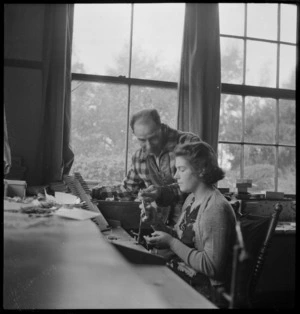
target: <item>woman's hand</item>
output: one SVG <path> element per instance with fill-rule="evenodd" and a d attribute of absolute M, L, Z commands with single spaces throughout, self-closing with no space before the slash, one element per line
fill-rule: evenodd
<path fill-rule="evenodd" d="M 161 231 L 156 231 L 151 234 L 153 236 L 151 237 L 144 237 L 147 243 L 159 249 L 168 249 L 173 238 L 171 235 L 165 232 Z"/>
<path fill-rule="evenodd" d="M 143 222 L 154 223 L 155 223 L 158 217 L 157 216 L 157 206 L 155 202 L 150 203 L 146 203 L 143 201 L 139 206 L 140 209 L 141 207 L 141 218 Z"/>

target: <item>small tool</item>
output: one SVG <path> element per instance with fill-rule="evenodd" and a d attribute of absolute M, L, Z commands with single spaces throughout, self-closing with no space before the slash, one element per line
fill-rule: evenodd
<path fill-rule="evenodd" d="M 137 241 L 140 245 L 141 241 L 140 243 L 141 239 L 142 223 L 143 222 L 141 214 L 140 217 L 139 228 Z M 144 208 L 145 210 L 145 205 L 143 199 L 142 202 Z"/>

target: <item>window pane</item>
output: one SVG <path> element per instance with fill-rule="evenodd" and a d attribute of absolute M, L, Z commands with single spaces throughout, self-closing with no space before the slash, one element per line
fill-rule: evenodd
<path fill-rule="evenodd" d="M 245 156 L 244 165 L 244 178 L 252 179 L 252 187 L 248 192 L 260 192 L 268 190 L 273 192 L 275 189 L 274 181 L 275 175 L 275 147 L 245 145 L 244 156 Z"/>
<path fill-rule="evenodd" d="M 248 14 L 247 25 L 247 37 L 254 37 L 263 39 L 276 40 L 277 38 L 277 16 L 278 4 L 260 4 L 257 3 L 253 4 L 248 4 L 247 9 Z"/>
<path fill-rule="evenodd" d="M 291 89 L 295 90 L 296 72 L 296 47 L 285 45 L 281 44 L 283 45 L 280 45 L 280 78 L 279 87 L 282 88 Z"/>
<path fill-rule="evenodd" d="M 281 4 L 281 19 L 280 40 L 283 41 L 294 43 L 296 43 L 296 39 L 297 19 L 297 9 L 296 5 L 285 4 Z"/>
<path fill-rule="evenodd" d="M 243 84 L 243 54 L 244 56 L 243 49 L 243 40 L 228 38 L 222 37 L 220 38 L 221 52 L 221 77 L 222 83 Z"/>
<path fill-rule="evenodd" d="M 242 97 L 234 95 L 228 95 L 222 94 L 221 97 L 220 115 L 219 132 L 219 140 L 230 141 L 241 141 L 242 129 Z"/>
<path fill-rule="evenodd" d="M 131 9 L 131 4 L 75 4 L 74 15 L 73 45 L 72 60 L 72 72 L 105 75 L 124 75 L 128 76 L 129 54 L 130 23 Z M 81 64 L 81 67 L 76 66 L 76 64 Z"/>
<path fill-rule="evenodd" d="M 291 148 L 279 147 L 279 157 L 278 186 L 278 190 L 287 194 L 296 194 L 296 169 L 295 164 L 296 166 L 295 155 L 295 149 Z"/>
<path fill-rule="evenodd" d="M 255 97 L 245 97 L 245 130 L 244 137 L 246 142 L 261 143 L 275 143 L 276 125 L 276 103 L 274 99 L 261 98 Z"/>
<path fill-rule="evenodd" d="M 177 120 L 177 105 L 173 105 L 177 103 L 177 89 L 152 88 L 148 87 L 134 86 L 131 89 L 131 100 L 130 115 L 140 110 L 145 109 L 153 108 L 157 109 L 161 117 L 161 122 L 166 124 L 173 128 L 176 128 Z M 128 161 L 129 165 L 131 162 L 131 157 L 135 150 L 139 148 L 139 144 L 135 137 L 130 130 L 129 142 Z"/>
<path fill-rule="evenodd" d="M 150 87 L 133 86 L 131 89 L 131 105 L 130 110 L 132 114 L 138 111 L 143 109 L 156 108 L 160 114 L 162 122 L 167 123 L 171 127 L 175 128 L 177 121 L 177 105 L 173 106 L 177 103 L 177 89 L 152 88 Z"/>
<path fill-rule="evenodd" d="M 219 7 L 220 27 L 220 34 L 224 34 L 233 35 L 243 36 L 244 34 L 244 12 L 245 4 L 227 3 L 219 3 Z"/>
<path fill-rule="evenodd" d="M 177 81 L 179 74 L 180 59 L 183 31 L 184 11 L 185 3 L 153 3 L 149 4 L 143 3 L 134 5 L 134 22 L 132 60 L 132 69 L 131 76 L 137 78 L 172 81 Z"/>
<path fill-rule="evenodd" d="M 287 100 L 280 100 L 279 103 L 279 144 L 290 144 L 295 145 L 295 136 L 296 138 L 295 131 L 296 116 L 295 112 L 296 108 L 295 107 L 295 101 Z"/>
<path fill-rule="evenodd" d="M 252 85 L 268 87 L 276 87 L 276 44 L 266 43 L 256 41 L 248 40 L 247 43 L 247 58 L 246 62 L 247 66 L 246 75 L 246 85 Z"/>
<path fill-rule="evenodd" d="M 229 188 L 233 191 L 236 185 L 236 179 L 241 177 L 240 176 L 241 153 L 241 145 L 227 144 L 218 144 L 218 161 L 219 165 L 225 172 L 225 179 L 218 181 L 218 187 L 224 187 Z"/>
<path fill-rule="evenodd" d="M 92 83 L 73 81 L 72 86 L 72 119 L 71 140 L 72 146 L 75 156 L 75 160 L 71 171 L 79 171 L 86 180 L 97 180 L 104 184 L 112 184 L 120 181 L 124 178 L 125 160 L 125 151 L 127 104 L 127 87 L 120 85 Z"/>

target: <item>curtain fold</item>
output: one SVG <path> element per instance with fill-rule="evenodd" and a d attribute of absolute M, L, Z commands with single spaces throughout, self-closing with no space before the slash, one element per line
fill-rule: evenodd
<path fill-rule="evenodd" d="M 5 108 L 5 104 L 4 107 L 4 176 L 8 174 L 10 170 L 12 164 L 11 155 L 11 151 L 8 138 L 7 126 Z"/>
<path fill-rule="evenodd" d="M 178 114 L 177 123 L 180 130 L 193 132 L 201 137 L 200 138 L 210 144 L 217 154 L 218 141 L 221 79 L 220 55 L 219 18 L 219 9 L 217 3 L 186 3 L 182 51 L 181 58 L 181 65 L 178 89 Z"/>
<path fill-rule="evenodd" d="M 42 180 L 41 184 L 45 184 L 56 181 L 61 181 L 63 174 L 69 174 L 73 161 L 74 155 L 70 146 L 71 110 L 71 56 L 74 8 L 74 4 L 46 4 L 43 56 L 43 84 L 42 119 L 40 143 L 40 155 L 37 161 L 40 165 L 39 169 L 42 171 Z"/>

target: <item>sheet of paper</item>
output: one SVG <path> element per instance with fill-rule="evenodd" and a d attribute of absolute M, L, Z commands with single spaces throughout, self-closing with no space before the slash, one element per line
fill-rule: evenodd
<path fill-rule="evenodd" d="M 55 196 L 54 196 L 47 194 L 46 189 L 45 190 L 45 196 L 47 201 L 51 201 L 61 205 L 68 204 L 78 204 L 80 203 L 80 199 L 76 196 L 73 195 L 69 193 L 59 192 L 55 192 Z"/>
<path fill-rule="evenodd" d="M 80 199 L 77 197 L 69 193 L 59 192 L 55 192 L 55 199 L 58 204 L 78 204 L 80 203 Z"/>
<path fill-rule="evenodd" d="M 57 210 L 54 214 L 62 217 L 79 220 L 85 220 L 93 218 L 100 215 L 100 213 L 98 213 L 91 211 L 85 210 L 78 208 L 69 208 L 61 207 L 61 208 Z"/>

